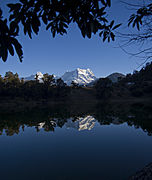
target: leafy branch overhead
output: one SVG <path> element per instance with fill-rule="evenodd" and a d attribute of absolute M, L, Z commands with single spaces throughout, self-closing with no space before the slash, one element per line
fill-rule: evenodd
<path fill-rule="evenodd" d="M 126 1 L 122 1 L 126 6 L 127 4 L 128 9 L 130 9 L 136 11 L 132 14 L 131 15 L 128 21 L 128 26 L 130 26 L 136 30 L 125 33 L 123 31 L 122 33 L 120 32 L 119 34 L 123 42 L 121 46 L 120 46 L 124 52 L 139 59 L 139 58 L 143 60 L 143 63 L 140 63 L 139 67 L 138 68 L 144 64 L 152 58 L 152 48 L 151 44 L 152 38 L 152 3 L 148 3 L 151 1 L 137 1 L 136 4 L 133 2 L 131 3 Z M 134 48 L 125 49 L 129 46 L 131 46 Z"/>
<path fill-rule="evenodd" d="M 109 26 L 106 17 L 106 13 L 105 9 L 111 6 L 111 0 L 102 0 L 98 1 L 94 0 L 60 0 L 62 1 L 55 0 L 49 1 L 51 0 L 40 1 L 42 0 L 20 0 L 20 3 L 12 4 L 8 4 L 11 14 L 9 20 L 12 22 L 16 22 L 17 24 L 21 23 L 24 27 L 24 33 L 29 35 L 30 38 L 32 38 L 32 32 L 38 34 L 42 21 L 46 26 L 46 30 L 50 29 L 54 38 L 57 33 L 62 35 L 67 33 L 67 29 L 72 22 L 77 24 L 81 32 L 83 37 L 91 38 L 91 34 L 95 34 L 99 31 L 104 32 L 102 37 L 106 38 L 111 37 L 113 41 L 115 36 L 108 36 L 114 22 Z"/>
<path fill-rule="evenodd" d="M 20 23 L 23 26 L 24 34 L 32 38 L 32 33 L 38 34 L 41 24 L 44 23 L 46 27 L 46 30 L 50 30 L 54 38 L 58 34 L 62 35 L 67 34 L 67 30 L 70 23 L 76 23 L 81 32 L 82 36 L 85 37 L 91 38 L 92 34 L 96 34 L 98 31 L 100 38 L 102 35 L 104 41 L 107 39 L 109 43 L 112 39 L 114 42 L 115 36 L 112 31 L 119 27 L 120 24 L 114 26 L 114 21 L 108 23 L 106 9 L 111 6 L 111 0 L 97 0 L 99 1 L 93 0 L 59 0 L 61 1 L 55 0 L 44 0 L 46 1 L 38 0 L 19 0 L 19 2 L 17 3 L 8 4 L 10 16 L 9 17 L 10 27 L 8 28 L 6 20 L 1 19 L 1 26 L 5 26 L 3 34 L 6 34 L 0 42 L 7 41 L 3 47 L 1 51 L 1 56 L 4 62 L 6 61 L 8 52 L 12 55 L 14 55 L 14 51 L 12 47 L 8 43 L 8 42 L 13 44 L 20 59 L 21 62 L 23 53 L 21 46 L 15 38 L 19 32 Z M 6 36 L 11 36 L 12 40 L 7 40 Z"/>
<path fill-rule="evenodd" d="M 140 26 L 143 25 L 143 20 L 144 22 L 146 17 L 148 21 L 150 17 L 150 21 L 151 21 L 152 11 L 152 3 L 151 3 L 146 6 L 144 6 L 140 8 L 136 11 L 136 14 L 132 14 L 129 19 L 128 24 L 129 27 L 131 23 L 133 28 L 134 27 L 136 26 L 138 30 L 140 30 Z"/>
<path fill-rule="evenodd" d="M 13 57 L 14 55 L 14 50 L 15 50 L 18 56 L 20 61 L 22 62 L 23 54 L 22 47 L 21 45 L 16 38 L 17 34 L 18 36 L 19 28 L 18 26 L 15 22 L 11 22 L 9 28 L 7 24 L 7 19 L 4 19 L 4 21 L 2 15 L 2 11 L 0 8 L 0 59 L 1 57 L 4 62 L 7 60 L 8 54 L 9 52 Z"/>
<path fill-rule="evenodd" d="M 44 0 L 46 1 L 38 0 L 18 0 L 18 3 L 8 4 L 10 16 L 9 17 L 9 23 L 2 16 L 2 10 L 0 10 L 0 57 L 3 61 L 7 61 L 8 53 L 13 56 L 15 53 L 15 50 L 21 62 L 23 58 L 23 53 L 21 45 L 16 38 L 19 33 L 19 27 L 23 26 L 24 34 L 32 38 L 32 33 L 38 35 L 42 22 L 45 26 L 47 31 L 49 29 L 53 37 L 54 37 L 58 34 L 62 35 L 67 34 L 67 30 L 70 24 L 73 23 L 77 24 L 77 25 L 80 30 L 83 37 L 91 38 L 93 34 L 99 34 L 99 37 L 102 37 L 103 42 L 107 40 L 108 42 L 115 40 L 115 36 L 114 32 L 121 24 L 115 24 L 113 19 L 110 23 L 107 18 L 107 14 L 106 10 L 111 6 L 111 0 L 59 0 Z M 132 39 L 139 40 L 148 39 L 152 37 L 151 33 L 152 13 L 152 4 L 148 4 L 142 6 L 137 9 L 136 13 L 131 15 L 128 24 L 129 27 L 132 23 L 133 28 L 136 27 L 139 31 L 142 25 L 144 33 Z"/>

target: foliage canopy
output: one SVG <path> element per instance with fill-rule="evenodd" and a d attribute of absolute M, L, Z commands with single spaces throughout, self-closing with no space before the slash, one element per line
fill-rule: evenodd
<path fill-rule="evenodd" d="M 38 0 L 19 0 L 19 2 L 17 3 L 8 4 L 10 16 L 9 17 L 9 25 L 7 24 L 7 20 L 2 18 L 2 10 L 0 10 L 0 48 L 1 46 L 0 53 L 0 57 L 4 61 L 6 61 L 8 56 L 8 51 L 13 57 L 14 53 L 14 46 L 21 62 L 23 58 L 23 53 L 21 44 L 17 41 L 16 37 L 18 36 L 20 28 L 20 23 L 23 27 L 24 35 L 28 35 L 32 39 L 32 33 L 38 34 L 42 23 L 46 26 L 46 30 L 50 30 L 54 38 L 58 34 L 62 35 L 67 34 L 67 29 L 71 23 L 76 23 L 81 32 L 82 36 L 85 37 L 91 38 L 92 34 L 96 34 L 98 31 L 99 36 L 103 38 L 103 41 L 108 40 L 108 42 L 115 39 L 115 35 L 114 35 L 113 31 L 121 25 L 119 24 L 115 25 L 113 20 L 110 22 L 108 22 L 106 9 L 111 6 L 111 0 L 97 0 L 99 1 L 93 0 L 59 0 L 61 1 L 55 0 L 44 0 L 46 1 Z"/>
<path fill-rule="evenodd" d="M 38 35 L 41 25 L 44 24 L 47 30 L 49 30 L 54 38 L 58 34 L 62 35 L 67 34 L 67 30 L 70 24 L 73 23 L 77 24 L 77 25 L 80 30 L 83 37 L 91 38 L 93 34 L 97 34 L 102 38 L 103 42 L 107 40 L 108 42 L 115 40 L 115 36 L 114 31 L 122 24 L 115 24 L 114 19 L 110 22 L 108 21 L 107 10 L 111 5 L 111 0 L 61 0 L 44 0 L 46 1 L 38 0 L 18 0 L 17 3 L 6 4 L 9 8 L 9 21 L 2 16 L 2 11 L 0 7 L 0 57 L 4 62 L 8 59 L 8 54 L 14 56 L 15 50 L 20 60 L 22 63 L 23 55 L 22 45 L 18 42 L 17 37 L 19 35 L 20 27 L 23 27 L 24 34 L 29 36 L 29 38 L 32 38 L 32 33 Z M 133 29 L 136 26 L 138 31 L 143 30 L 142 32 L 135 34 L 126 35 L 130 37 L 129 42 L 140 42 L 142 43 L 146 40 L 151 40 L 152 34 L 151 27 L 152 7 L 152 3 L 147 4 L 143 4 L 142 6 L 138 7 L 135 13 L 131 15 L 128 21 L 128 26 L 132 25 Z M 142 51 L 142 53 L 146 51 L 151 58 L 151 47 Z M 127 1 L 126 4 L 130 5 Z M 133 6 L 135 4 L 131 4 Z"/>

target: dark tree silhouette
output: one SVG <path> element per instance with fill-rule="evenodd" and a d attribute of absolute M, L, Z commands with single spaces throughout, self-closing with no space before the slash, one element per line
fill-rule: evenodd
<path fill-rule="evenodd" d="M 110 97 L 111 96 L 112 88 L 112 81 L 110 79 L 106 78 L 99 78 L 95 85 L 96 93 L 97 97 L 102 99 L 106 99 Z"/>
<path fill-rule="evenodd" d="M 55 80 L 53 75 L 50 75 L 46 73 L 45 75 L 44 73 L 42 80 L 44 83 L 44 84 L 47 88 L 51 86 L 55 83 Z"/>
<path fill-rule="evenodd" d="M 66 82 L 65 84 L 64 81 L 60 78 L 56 80 L 56 86 L 60 88 L 65 87 L 66 86 Z"/>
<path fill-rule="evenodd" d="M 23 54 L 22 47 L 21 45 L 16 38 L 17 35 L 18 37 L 19 28 L 15 22 L 11 22 L 9 27 L 7 24 L 7 19 L 3 19 L 2 15 L 2 11 L 0 8 L 0 57 L 4 62 L 6 61 L 8 56 L 8 51 L 13 57 L 14 55 L 14 49 L 15 47 L 16 52 L 18 55 L 20 61 L 22 62 Z"/>
<path fill-rule="evenodd" d="M 39 80 L 39 75 L 37 73 L 35 76 L 35 80 L 38 84 Z"/>
<path fill-rule="evenodd" d="M 74 80 L 73 82 L 72 80 L 71 85 L 73 88 L 77 88 L 78 86 L 78 85 Z"/>

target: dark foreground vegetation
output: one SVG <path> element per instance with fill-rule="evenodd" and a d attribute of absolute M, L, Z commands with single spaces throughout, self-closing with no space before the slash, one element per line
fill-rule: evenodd
<path fill-rule="evenodd" d="M 36 76 L 34 81 L 24 81 L 24 78 L 20 79 L 17 73 L 15 74 L 14 74 L 11 72 L 6 72 L 4 78 L 0 77 L 0 97 L 4 97 L 17 98 L 19 97 L 25 99 L 23 100 L 27 100 L 34 99 L 32 100 L 46 99 L 58 99 L 60 98 L 61 99 L 67 96 L 67 95 L 70 91 L 69 87 L 66 86 L 64 82 L 60 79 L 57 80 L 55 84 L 55 81 L 53 75 L 51 75 L 45 74 L 43 78 L 43 83 L 40 83 L 38 79 L 38 76 Z"/>
<path fill-rule="evenodd" d="M 152 63 L 149 63 L 139 71 L 136 71 L 132 74 L 127 74 L 125 78 L 119 79 L 117 83 L 112 83 L 111 79 L 105 78 L 101 78 L 96 81 L 93 85 L 89 87 L 85 87 L 79 86 L 72 81 L 71 86 L 67 86 L 62 79 L 55 80 L 53 75 L 45 74 L 40 83 L 39 77 L 36 75 L 34 80 L 28 81 L 24 81 L 24 78 L 20 79 L 17 73 L 15 75 L 11 72 L 6 72 L 5 76 L 3 77 L 0 76 L 0 99 L 1 103 L 0 108 L 2 109 L 11 106 L 15 108 L 19 108 L 22 106 L 32 107 L 38 105 L 38 104 L 43 105 L 49 103 L 53 104 L 60 103 L 68 103 L 66 104 L 75 103 L 79 103 L 83 102 L 90 103 L 94 103 L 104 101 L 132 101 L 139 100 L 137 101 L 143 100 L 141 101 L 147 100 L 151 100 L 152 96 Z"/>
<path fill-rule="evenodd" d="M 95 86 L 97 97 L 101 99 L 109 99 L 107 98 L 116 99 L 122 99 L 143 98 L 152 98 L 152 61 L 151 63 L 147 63 L 145 67 L 144 67 L 139 71 L 134 71 L 133 74 L 127 74 L 125 78 L 120 78 L 117 83 L 113 83 L 107 78 L 101 78 L 96 82 Z"/>

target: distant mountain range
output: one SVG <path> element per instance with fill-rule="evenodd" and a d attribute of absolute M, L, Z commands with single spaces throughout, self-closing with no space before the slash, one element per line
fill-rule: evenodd
<path fill-rule="evenodd" d="M 38 72 L 34 75 L 30 75 L 32 76 L 26 77 L 23 79 L 26 81 L 35 80 L 36 75 L 38 75 L 38 79 L 41 81 L 42 81 L 43 75 L 41 72 Z"/>
<path fill-rule="evenodd" d="M 81 85 L 93 85 L 98 79 L 90 69 L 82 69 L 78 68 L 73 71 L 70 71 L 66 72 L 60 77 L 54 75 L 55 79 L 61 78 L 67 85 L 70 85 L 72 81 L 73 81 L 78 84 Z M 114 73 L 106 77 L 109 78 L 113 83 L 117 82 L 119 78 L 123 78 L 126 76 L 120 73 Z M 35 80 L 35 76 L 37 75 L 32 75 L 28 77 L 25 77 L 24 80 L 26 81 Z M 41 72 L 37 72 L 38 78 L 40 82 L 42 82 L 43 74 Z"/>

